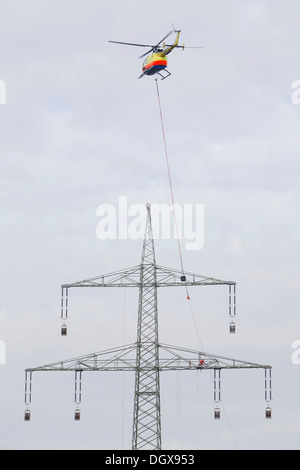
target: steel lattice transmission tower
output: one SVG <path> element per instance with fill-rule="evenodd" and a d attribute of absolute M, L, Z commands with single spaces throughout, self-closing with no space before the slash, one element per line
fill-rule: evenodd
<path fill-rule="evenodd" d="M 67 333 L 66 321 L 68 317 L 68 292 L 70 288 L 79 287 L 139 287 L 139 297 L 137 339 L 136 343 L 53 363 L 39 367 L 26 369 L 25 374 L 25 402 L 27 406 L 25 413 L 25 420 L 30 421 L 31 416 L 30 407 L 32 395 L 32 373 L 39 371 L 75 371 L 75 402 L 77 406 L 75 413 L 75 420 L 79 420 L 82 388 L 82 373 L 90 371 L 128 371 L 135 372 L 135 382 L 132 445 L 133 450 L 146 449 L 161 450 L 161 414 L 160 391 L 160 372 L 183 370 L 189 371 L 204 370 L 213 371 L 215 411 L 215 419 L 220 419 L 221 383 L 221 369 L 265 369 L 265 399 L 268 405 L 266 409 L 266 417 L 271 419 L 271 409 L 269 405 L 272 399 L 271 378 L 271 366 L 252 363 L 199 351 L 159 343 L 157 291 L 158 287 L 224 285 L 229 286 L 229 313 L 232 320 L 236 313 L 235 289 L 236 283 L 232 281 L 225 281 L 190 273 L 160 266 L 156 264 L 151 218 L 150 204 L 147 204 L 146 228 L 141 261 L 138 266 L 70 284 L 62 284 L 61 316 L 63 320 L 62 335 Z"/>
<path fill-rule="evenodd" d="M 152 230 L 150 206 L 148 204 L 147 209 L 147 216 L 146 229 L 143 247 L 140 272 L 139 302 L 136 353 L 135 388 L 133 430 L 132 448 L 136 450 L 143 446 L 146 443 L 157 449 L 161 449 L 161 420 L 160 397 L 159 356 L 158 325 L 157 288 L 156 263 L 153 237 Z"/>

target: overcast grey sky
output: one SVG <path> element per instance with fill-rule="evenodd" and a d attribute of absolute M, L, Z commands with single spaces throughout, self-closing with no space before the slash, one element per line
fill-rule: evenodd
<path fill-rule="evenodd" d="M 181 39 L 186 45 L 204 45 L 204 49 L 176 50 L 167 58 L 171 77 L 159 83 L 176 202 L 205 204 L 205 243 L 202 251 L 183 251 L 184 266 L 189 271 L 238 282 L 238 333 L 234 338 L 228 334 L 227 290 L 220 288 L 191 290 L 196 321 L 205 347 L 209 352 L 273 366 L 273 421 L 264 421 L 264 380 L 263 371 L 229 371 L 223 374 L 223 401 L 230 425 L 225 418 L 216 423 L 213 419 L 213 387 L 209 376 L 181 374 L 162 376 L 162 440 L 164 449 L 234 449 L 236 440 L 239 449 L 299 449 L 300 419 L 300 366 L 292 364 L 292 343 L 300 338 L 299 295 L 300 274 L 299 261 L 300 220 L 299 167 L 300 142 L 299 135 L 300 106 L 292 103 L 293 81 L 299 80 L 300 8 L 298 0 L 205 0 L 168 1 L 106 0 L 0 0 L 0 79 L 6 83 L 6 105 L 0 105 L 0 235 L 0 340 L 6 343 L 7 365 L 0 365 L 0 448 L 5 449 L 117 449 L 131 447 L 134 378 L 130 375 L 94 373 L 83 377 L 82 422 L 73 423 L 73 374 L 33 374 L 32 422 L 23 423 L 24 369 L 120 345 L 135 341 L 138 291 L 71 292 L 69 337 L 60 338 L 60 285 L 138 264 L 143 244 L 140 240 L 98 240 L 96 209 L 102 203 L 118 204 L 119 196 L 127 196 L 129 203 L 171 203 L 154 78 L 137 79 L 141 72 L 141 49 L 109 44 L 108 40 L 147 43 L 158 42 L 173 26 L 182 30 Z M 160 341 L 198 350 L 198 339 L 182 290 L 159 293 Z M 157 262 L 162 265 L 180 268 L 176 241 L 156 240 Z"/>

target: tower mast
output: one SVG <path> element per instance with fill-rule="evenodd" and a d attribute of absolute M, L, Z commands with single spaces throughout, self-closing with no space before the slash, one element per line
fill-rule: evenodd
<path fill-rule="evenodd" d="M 147 203 L 147 215 L 146 226 L 140 270 L 139 302 L 138 315 L 137 342 L 134 407 L 132 447 L 135 450 L 142 448 L 147 445 L 155 449 L 161 449 L 161 424 L 160 391 L 159 352 L 158 329 L 157 290 L 156 265 L 151 218 L 150 205 Z"/>

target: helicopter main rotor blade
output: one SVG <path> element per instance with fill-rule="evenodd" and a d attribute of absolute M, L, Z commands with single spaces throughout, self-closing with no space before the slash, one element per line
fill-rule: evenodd
<path fill-rule="evenodd" d="M 188 46 L 182 45 L 179 45 L 175 46 L 175 48 L 179 48 L 186 49 L 190 48 L 195 49 L 201 49 L 205 47 L 203 46 Z M 166 45 L 166 47 L 171 47 L 171 45 Z"/>
<path fill-rule="evenodd" d="M 144 57 L 150 53 L 154 50 L 167 38 L 174 32 L 172 31 L 170 31 L 165 37 L 154 46 L 149 46 L 152 48 L 149 51 L 139 57 L 139 58 L 143 58 Z"/>
<path fill-rule="evenodd" d="M 157 46 L 153 46 L 150 50 L 143 54 L 144 55 L 139 56 L 139 58 L 142 58 L 146 56 L 152 52 L 156 47 Z"/>
<path fill-rule="evenodd" d="M 173 33 L 173 31 L 170 31 L 168 34 L 155 45 L 141 44 L 124 42 L 109 40 L 108 42 L 116 44 L 127 45 L 129 46 L 146 47 L 151 49 L 145 53 L 138 58 L 142 58 L 146 56 L 156 49 L 159 45 Z M 182 46 L 175 46 L 178 47 L 184 47 Z"/>
<path fill-rule="evenodd" d="M 109 40 L 108 42 L 118 44 L 134 46 L 143 47 L 149 47 L 154 48 L 157 46 L 149 45 L 142 44 L 130 43 L 125 42 L 113 41 Z"/>
<path fill-rule="evenodd" d="M 167 38 L 174 32 L 172 31 L 171 31 L 158 43 L 157 44 L 155 47 L 157 47 Z"/>

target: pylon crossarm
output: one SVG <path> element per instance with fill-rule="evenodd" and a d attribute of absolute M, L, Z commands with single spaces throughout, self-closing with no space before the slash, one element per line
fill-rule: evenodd
<path fill-rule="evenodd" d="M 101 275 L 72 283 L 61 285 L 62 289 L 66 289 L 74 287 L 138 287 L 140 278 L 140 265 L 117 271 L 110 273 Z"/>
<path fill-rule="evenodd" d="M 61 318 L 64 322 L 68 319 L 69 303 L 69 289 L 76 287 L 141 287 L 142 284 L 144 288 L 198 286 L 202 286 L 225 285 L 229 286 L 229 314 L 232 319 L 236 316 L 236 282 L 230 281 L 222 280 L 193 273 L 185 272 L 184 277 L 180 270 L 155 265 L 155 260 L 149 261 L 143 257 L 142 263 L 138 266 L 102 275 L 84 280 L 62 285 L 61 300 Z M 151 274 L 140 277 L 143 271 Z M 151 275 L 155 271 L 155 276 Z M 65 331 L 62 335 L 66 333 L 66 326 Z"/>
<path fill-rule="evenodd" d="M 223 285 L 236 285 L 236 282 L 223 280 L 205 276 L 203 275 L 187 272 L 185 270 L 184 274 L 181 270 L 160 266 L 156 266 L 157 279 L 157 283 L 159 287 L 177 286 L 190 286 Z M 183 274 L 185 278 L 185 281 L 182 280 Z"/>
<path fill-rule="evenodd" d="M 268 365 L 264 365 L 216 355 L 200 351 L 163 344 L 159 344 L 160 354 L 159 364 L 158 368 L 162 371 L 183 370 L 194 370 L 199 369 L 203 370 L 216 369 L 271 369 L 272 367 Z M 102 351 L 37 367 L 26 369 L 26 372 L 49 371 L 74 371 L 78 370 L 87 371 L 136 371 L 136 353 L 137 343 Z M 144 371 L 152 371 L 157 369 L 157 365 L 151 361 L 145 361 L 140 369 Z M 147 353 L 147 343 L 144 343 L 142 349 Z"/>
<path fill-rule="evenodd" d="M 61 285 L 62 289 L 67 289 L 75 287 L 139 287 L 140 283 L 140 275 L 141 265 L 132 267 L 123 270 L 101 275 L 72 283 Z M 236 282 L 223 280 L 188 272 L 184 272 L 186 279 L 184 282 L 181 280 L 183 272 L 179 270 L 156 265 L 156 287 L 180 286 L 221 285 L 236 285 Z M 149 285 L 153 285 L 150 280 Z"/>
<path fill-rule="evenodd" d="M 113 371 L 117 370 L 124 371 L 135 371 L 136 367 L 135 352 L 136 354 L 136 344 L 132 344 L 130 345 L 124 346 L 90 354 L 45 365 L 33 368 L 26 369 L 26 372 L 51 371 L 74 371 L 78 370 L 87 371 Z"/>
<path fill-rule="evenodd" d="M 162 344 L 160 344 L 160 354 L 159 368 L 163 371 L 172 370 L 193 370 L 198 369 L 202 370 L 217 369 L 271 369 L 271 366 L 258 364 L 250 362 L 216 355 L 204 352 Z M 167 353 L 169 357 L 164 357 L 163 353 Z"/>

